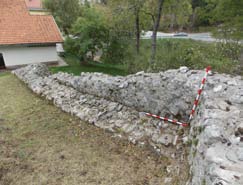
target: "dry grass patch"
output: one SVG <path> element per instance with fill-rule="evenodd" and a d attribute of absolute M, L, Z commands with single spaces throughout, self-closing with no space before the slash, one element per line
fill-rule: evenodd
<path fill-rule="evenodd" d="M 154 156 L 149 150 L 139 148 L 121 140 L 112 138 L 111 134 L 104 131 L 93 126 L 86 124 L 54 107 L 51 103 L 36 96 L 23 84 L 11 74 L 8 74 L 0 77 L 0 168 L 0 185 L 7 185 L 74 185 L 158 185 L 164 184 L 164 178 L 169 176 L 166 171 L 166 167 L 174 162 L 166 158 Z M 174 181 L 169 184 L 183 184 L 187 176 L 187 170 L 180 176 L 173 176 Z"/>

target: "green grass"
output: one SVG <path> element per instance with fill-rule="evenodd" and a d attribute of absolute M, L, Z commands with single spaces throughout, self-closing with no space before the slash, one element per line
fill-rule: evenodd
<path fill-rule="evenodd" d="M 5 76 L 9 74 L 9 72 L 0 72 L 0 77 Z"/>
<path fill-rule="evenodd" d="M 124 69 L 123 65 L 118 65 L 106 64 L 94 62 L 90 62 L 89 64 L 81 65 L 80 62 L 77 57 L 72 56 L 70 55 L 66 55 L 64 59 L 68 64 L 70 66 L 56 67 L 51 67 L 50 70 L 54 73 L 61 72 L 59 71 L 64 72 L 71 73 L 75 75 L 80 75 L 81 72 L 99 72 L 115 76 L 118 75 L 123 76 L 127 75 L 127 73 Z"/>

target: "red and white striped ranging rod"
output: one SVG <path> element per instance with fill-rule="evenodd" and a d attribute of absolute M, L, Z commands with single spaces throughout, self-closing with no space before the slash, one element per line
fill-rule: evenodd
<path fill-rule="evenodd" d="M 175 124 L 180 125 L 185 127 L 189 125 L 187 123 L 183 123 L 176 120 L 174 120 L 167 118 L 163 117 L 148 113 L 145 113 L 146 115 L 152 117 L 163 120 L 163 121 L 168 122 Z"/>
<path fill-rule="evenodd" d="M 200 97 L 204 88 L 204 84 L 205 86 L 206 81 L 209 71 L 211 71 L 211 67 L 209 66 L 206 68 L 206 72 L 204 77 L 201 82 L 201 85 L 198 91 L 198 93 L 194 102 L 194 104 L 191 112 L 190 115 L 188 122 L 189 124 L 192 119 L 197 107 L 198 106 Z"/>
<path fill-rule="evenodd" d="M 204 86 L 205 85 L 208 74 L 211 69 L 211 68 L 209 65 L 206 69 L 206 72 L 204 78 L 202 80 L 200 88 L 199 88 L 197 96 L 194 102 L 194 104 L 191 112 L 190 115 L 188 122 L 189 123 L 183 123 L 176 120 L 174 120 L 167 118 L 159 116 L 149 113 L 144 113 L 148 116 L 163 120 L 163 121 L 168 122 L 179 125 L 184 127 L 188 126 L 193 117 L 194 114 L 199 103 L 200 96 L 202 93 Z"/>

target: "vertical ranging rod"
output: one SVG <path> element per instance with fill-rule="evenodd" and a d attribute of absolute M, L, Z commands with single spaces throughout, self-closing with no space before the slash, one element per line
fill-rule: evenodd
<path fill-rule="evenodd" d="M 200 97 L 204 88 L 204 86 L 206 82 L 206 81 L 209 71 L 211 71 L 211 67 L 209 65 L 206 69 L 206 71 L 205 75 L 202 80 L 201 83 L 201 85 L 199 89 L 195 100 L 194 103 L 192 110 L 190 114 L 190 116 L 188 122 L 189 124 L 192 119 L 195 113 L 197 107 L 199 103 Z"/>

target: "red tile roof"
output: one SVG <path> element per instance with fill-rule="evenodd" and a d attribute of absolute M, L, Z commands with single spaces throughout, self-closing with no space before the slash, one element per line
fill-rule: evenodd
<path fill-rule="evenodd" d="M 42 0 L 25 0 L 26 4 L 28 8 L 34 8 L 41 9 L 42 7 Z"/>
<path fill-rule="evenodd" d="M 33 44 L 54 43 L 58 43 L 63 42 L 60 32 L 52 16 L 48 15 L 30 15 L 24 0 L 0 0 L 0 45 Z"/>

